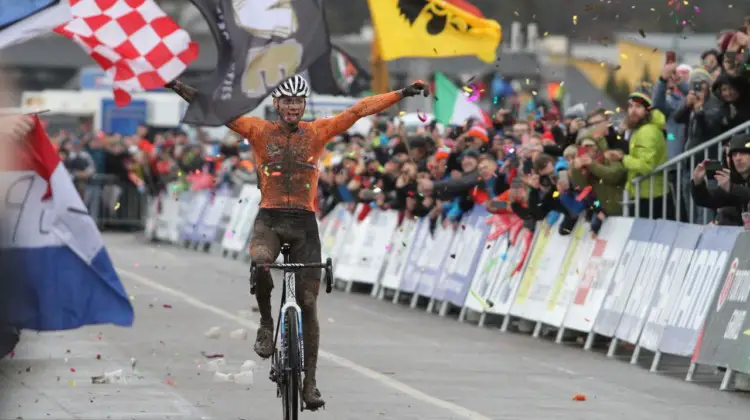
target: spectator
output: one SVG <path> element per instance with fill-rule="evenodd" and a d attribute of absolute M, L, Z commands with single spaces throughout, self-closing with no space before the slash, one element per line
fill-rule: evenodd
<path fill-rule="evenodd" d="M 642 93 L 636 92 L 629 96 L 627 124 L 632 133 L 629 142 L 629 151 L 626 156 L 621 150 L 609 150 L 605 152 L 605 158 L 610 162 L 621 162 L 627 171 L 626 185 L 631 197 L 634 197 L 633 214 L 642 217 L 662 218 L 664 210 L 668 219 L 674 220 L 676 215 L 675 205 L 670 191 L 664 191 L 664 185 L 663 174 L 660 173 L 641 183 L 639 194 L 636 194 L 633 179 L 650 173 L 654 169 L 667 161 L 666 142 L 664 132 L 665 118 L 662 112 L 653 108 L 651 98 Z M 649 214 L 650 202 L 649 197 L 653 197 L 653 214 Z M 666 208 L 664 208 L 662 199 L 666 194 Z M 653 195 L 649 194 L 653 189 Z"/>
<path fill-rule="evenodd" d="M 686 99 L 680 108 L 675 111 L 674 120 L 678 123 L 686 124 L 687 130 L 685 150 L 689 150 L 719 135 L 724 130 L 721 124 L 722 118 L 722 101 L 711 93 L 710 87 L 712 83 L 711 77 L 704 69 L 696 69 L 690 75 L 690 87 Z"/>
<path fill-rule="evenodd" d="M 709 187 L 706 178 L 706 162 L 699 163 L 693 172 L 691 187 L 691 192 L 696 205 L 717 210 L 716 224 L 743 226 L 742 213 L 749 211 L 750 197 L 750 135 L 744 133 L 733 136 L 730 141 L 728 165 L 716 172 L 713 178 L 718 184 L 714 187 Z"/>
<path fill-rule="evenodd" d="M 741 79 L 731 76 L 726 73 L 721 73 L 712 86 L 713 94 L 722 101 L 721 112 L 722 119 L 720 125 L 723 131 L 729 130 L 749 120 L 750 120 L 750 90 L 747 85 Z"/>
<path fill-rule="evenodd" d="M 719 61 L 720 54 L 716 49 L 711 49 L 702 53 L 701 57 L 701 61 L 704 68 L 715 80 L 722 71 Z"/>
<path fill-rule="evenodd" d="M 590 134 L 597 138 L 604 138 L 606 141 L 607 149 L 617 149 L 627 153 L 628 151 L 628 143 L 615 128 L 612 123 L 610 115 L 608 115 L 608 111 L 602 108 L 598 108 L 590 113 L 586 121 L 587 131 L 590 131 Z"/>
<path fill-rule="evenodd" d="M 662 112 L 667 119 L 667 141 L 668 158 L 670 159 L 684 152 L 685 150 L 685 143 L 686 125 L 676 119 L 677 111 L 680 107 L 688 93 L 688 83 L 680 83 L 680 77 L 676 71 L 676 63 L 666 63 L 661 72 L 660 76 L 653 89 L 653 104 L 654 108 Z"/>

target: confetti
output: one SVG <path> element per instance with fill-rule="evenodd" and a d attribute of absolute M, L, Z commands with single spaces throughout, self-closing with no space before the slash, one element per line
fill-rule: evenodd
<path fill-rule="evenodd" d="M 554 197 L 552 198 L 555 198 L 559 197 L 560 194 L 559 191 L 555 191 L 552 196 Z"/>
<path fill-rule="evenodd" d="M 310 188 L 310 184 L 308 184 L 310 183 L 306 184 L 306 188 L 309 189 Z"/>
<path fill-rule="evenodd" d="M 575 14 L 572 18 L 573 24 L 576 25 L 578 24 L 578 16 L 576 15 Z"/>
<path fill-rule="evenodd" d="M 114 207 L 114 210 L 118 210 L 120 207 L 120 202 L 117 202 Z"/>
<path fill-rule="evenodd" d="M 427 121 L 427 117 L 426 113 L 422 113 L 421 111 L 417 110 L 417 114 L 418 118 L 421 122 L 425 122 Z"/>
<path fill-rule="evenodd" d="M 573 398 L 574 401 L 578 401 L 580 402 L 582 401 L 586 401 L 587 398 L 586 397 L 584 394 L 575 394 Z"/>
<path fill-rule="evenodd" d="M 646 38 L 647 36 L 644 30 L 643 29 L 639 29 L 638 31 L 641 36 L 641 37 Z"/>
<path fill-rule="evenodd" d="M 163 306 L 162 304 L 163 308 L 167 309 L 171 309 L 173 308 L 172 305 L 168 304 L 163 304 Z"/>
<path fill-rule="evenodd" d="M 201 351 L 201 355 L 206 358 L 209 359 L 214 359 L 223 358 L 224 356 L 223 354 L 215 353 L 210 353 L 210 354 L 203 351 Z"/>

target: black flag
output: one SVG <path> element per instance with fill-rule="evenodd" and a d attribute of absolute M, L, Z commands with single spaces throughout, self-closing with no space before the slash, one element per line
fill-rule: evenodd
<path fill-rule="evenodd" d="M 198 87 L 199 93 L 189 106 L 183 122 L 190 124 L 214 126 L 225 124 L 257 107 L 277 85 L 290 76 L 304 71 L 319 58 L 327 54 L 330 48 L 329 38 L 322 11 L 315 0 L 191 0 L 205 18 L 217 43 L 218 57 L 217 68 L 208 79 Z"/>
<path fill-rule="evenodd" d="M 333 45 L 329 53 L 318 59 L 308 70 L 312 88 L 318 94 L 338 95 L 356 96 L 370 89 L 371 78 L 367 71 L 362 68 L 357 61 L 339 47 Z"/>

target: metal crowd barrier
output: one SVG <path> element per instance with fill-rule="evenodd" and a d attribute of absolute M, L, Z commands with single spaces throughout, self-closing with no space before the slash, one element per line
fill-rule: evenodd
<path fill-rule="evenodd" d="M 110 229 L 123 229 L 121 228 L 141 230 L 145 225 L 148 198 L 145 192 L 141 191 L 129 181 L 120 179 L 117 175 L 103 174 L 96 174 L 86 180 L 78 180 L 74 179 L 74 183 L 84 202 L 91 216 L 96 222 L 99 228 L 103 230 Z"/>
<path fill-rule="evenodd" d="M 631 198 L 627 188 L 623 193 L 623 215 L 639 218 L 667 218 L 667 201 L 671 190 L 676 212 L 676 220 L 685 222 L 707 224 L 710 210 L 697 207 L 692 198 L 690 186 L 692 173 L 697 164 L 707 159 L 715 159 L 722 160 L 724 155 L 723 143 L 734 135 L 744 131 L 750 131 L 750 120 L 690 150 L 686 151 L 657 167 L 648 174 L 638 177 L 633 180 L 636 197 Z M 654 182 L 651 181 L 653 177 L 659 174 L 663 174 L 662 190 L 666 193 L 659 197 L 654 196 Z M 648 188 L 648 196 L 643 198 L 648 200 L 648 210 L 645 215 L 638 203 L 643 188 Z M 655 200 L 662 200 L 661 207 L 661 214 L 654 214 L 654 206 Z"/>

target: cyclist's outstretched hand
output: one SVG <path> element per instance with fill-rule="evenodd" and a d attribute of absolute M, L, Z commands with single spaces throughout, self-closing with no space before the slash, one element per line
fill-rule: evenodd
<path fill-rule="evenodd" d="M 427 84 L 421 80 L 417 80 L 410 85 L 402 89 L 402 93 L 404 97 L 409 97 L 416 96 L 421 94 L 426 98 L 429 94 Z"/>

